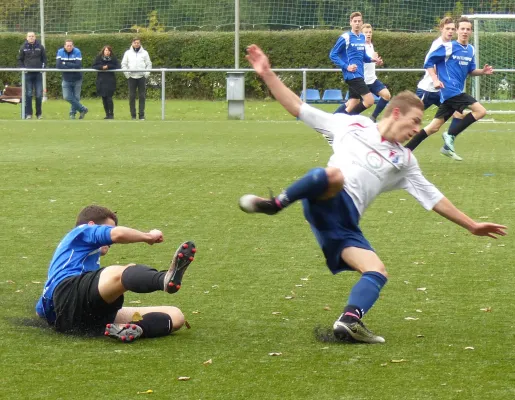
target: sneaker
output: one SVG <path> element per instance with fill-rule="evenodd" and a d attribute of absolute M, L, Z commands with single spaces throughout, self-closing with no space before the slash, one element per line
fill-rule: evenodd
<path fill-rule="evenodd" d="M 75 114 L 70 114 L 69 118 L 73 120 L 77 119 L 76 118 Z"/>
<path fill-rule="evenodd" d="M 140 121 L 144 121 L 146 119 L 144 117 L 140 117 L 139 119 Z"/>
<path fill-rule="evenodd" d="M 80 110 L 79 119 L 84 119 L 85 115 L 87 114 L 89 110 L 85 107 L 84 108 L 81 112 Z"/>
<path fill-rule="evenodd" d="M 38 118 L 36 119 L 41 120 L 42 118 L 42 116 L 40 115 L 36 117 Z"/>
<path fill-rule="evenodd" d="M 440 150 L 440 153 L 443 155 L 453 159 L 456 161 L 461 161 L 464 159 L 458 155 L 453 151 L 449 150 L 444 147 L 443 146 Z"/>
<path fill-rule="evenodd" d="M 444 143 L 448 150 L 452 151 L 450 152 L 455 152 L 454 144 L 455 136 L 449 135 L 447 131 L 445 131 L 442 135 L 442 137 L 444 141 Z"/>
<path fill-rule="evenodd" d="M 27 121 L 28 119 L 32 119 L 32 115 L 26 115 L 25 119 L 26 117 Z"/>
<path fill-rule="evenodd" d="M 371 115 L 370 118 L 375 124 L 377 122 L 377 118 L 375 116 Z"/>
<path fill-rule="evenodd" d="M 239 206 L 241 210 L 247 213 L 263 213 L 269 215 L 273 215 L 278 213 L 282 208 L 277 204 L 275 196 L 268 199 L 263 198 L 253 195 L 248 194 L 241 197 L 239 201 Z"/>
<path fill-rule="evenodd" d="M 143 335 L 143 329 L 139 326 L 135 324 L 114 324 L 107 324 L 105 330 L 104 335 L 121 341 L 127 343 L 132 342 Z"/>
<path fill-rule="evenodd" d="M 351 322 L 343 322 L 339 320 L 336 321 L 333 326 L 333 332 L 335 337 L 340 340 L 348 340 L 349 336 L 356 341 L 361 342 L 372 344 L 381 343 L 385 343 L 385 339 L 372 333 L 372 332 L 365 327 L 364 323 L 360 320 L 356 319 L 355 321 Z"/>
<path fill-rule="evenodd" d="M 176 250 L 164 279 L 164 291 L 168 293 L 176 293 L 180 289 L 182 278 L 187 268 L 194 259 L 196 251 L 195 245 L 192 241 L 188 241 L 181 244 L 177 250 Z"/>

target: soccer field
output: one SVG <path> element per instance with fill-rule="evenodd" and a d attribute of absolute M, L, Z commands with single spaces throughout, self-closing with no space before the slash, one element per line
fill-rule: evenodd
<path fill-rule="evenodd" d="M 475 237 L 435 213 L 425 211 L 407 192 L 388 192 L 372 204 L 362 220 L 362 229 L 387 267 L 390 278 L 375 306 L 365 318 L 366 326 L 386 339 L 385 345 L 358 345 L 335 343 L 314 334 L 329 331 L 346 302 L 349 291 L 359 276 L 355 273 L 330 274 L 298 203 L 274 217 L 245 214 L 238 209 L 238 198 L 247 192 L 267 196 L 269 188 L 277 192 L 311 168 L 325 165 L 331 151 L 324 138 L 289 116 L 274 102 L 247 102 L 246 121 L 228 121 L 225 102 L 168 102 L 169 121 L 161 122 L 159 103 L 149 102 L 148 121 L 126 121 L 129 107 L 117 101 L 114 121 L 102 121 L 100 101 L 85 100 L 91 111 L 85 121 L 65 121 L 67 104 L 57 101 L 44 104 L 45 121 L 18 121 L 19 107 L 1 106 L 0 138 L 2 179 L 2 244 L 0 276 L 1 364 L 1 399 L 107 399 L 134 398 L 138 392 L 153 391 L 149 396 L 160 399 L 350 399 L 354 400 L 443 399 L 515 399 L 515 314 L 512 295 L 515 284 L 513 240 L 510 235 L 497 240 Z M 117 211 L 120 224 L 143 230 L 162 229 L 166 242 L 152 246 L 141 244 L 112 246 L 102 265 L 137 262 L 165 269 L 179 242 L 194 239 L 199 250 L 178 294 L 126 294 L 126 305 L 177 305 L 184 313 L 192 329 L 183 329 L 168 337 L 125 344 L 101 337 L 90 338 L 59 335 L 40 324 L 35 316 L 34 305 L 40 295 L 52 253 L 82 207 L 95 202 Z M 457 138 L 456 150 L 465 160 L 458 163 L 440 155 L 441 136 L 437 134 L 425 141 L 415 152 L 424 173 L 453 202 L 474 219 L 514 226 L 515 117 L 494 115 L 498 123 L 478 122 Z M 427 123 L 435 110 L 426 112 Z"/>

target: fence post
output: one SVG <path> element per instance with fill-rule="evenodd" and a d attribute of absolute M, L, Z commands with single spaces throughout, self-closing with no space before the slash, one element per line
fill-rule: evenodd
<path fill-rule="evenodd" d="M 25 91 L 26 83 L 26 79 L 25 70 L 22 70 L 22 80 L 21 78 L 22 84 L 22 99 L 21 108 L 22 106 L 21 113 L 21 117 L 23 121 L 26 117 L 25 112 L 26 98 Z"/>
<path fill-rule="evenodd" d="M 162 99 L 161 108 L 161 119 L 164 120 L 165 120 L 165 71 L 166 70 L 162 69 L 161 74 L 161 101 Z"/>

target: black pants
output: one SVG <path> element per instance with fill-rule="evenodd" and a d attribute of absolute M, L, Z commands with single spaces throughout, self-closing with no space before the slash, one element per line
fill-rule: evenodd
<path fill-rule="evenodd" d="M 112 117 L 114 114 L 114 105 L 112 96 L 104 96 L 106 97 L 102 97 L 103 106 L 106 114 L 106 117 Z"/>
<path fill-rule="evenodd" d="M 130 78 L 128 79 L 129 97 L 130 112 L 132 118 L 136 118 L 136 109 L 135 105 L 136 95 L 136 89 L 138 90 L 139 104 L 139 118 L 144 118 L 145 114 L 145 109 L 146 87 L 146 79 L 143 77 L 138 79 Z"/>

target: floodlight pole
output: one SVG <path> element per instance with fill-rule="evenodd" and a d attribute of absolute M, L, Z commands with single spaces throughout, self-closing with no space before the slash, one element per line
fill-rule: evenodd
<path fill-rule="evenodd" d="M 240 25 L 240 5 L 239 0 L 235 0 L 235 32 L 234 63 L 234 67 L 235 69 L 239 69 L 239 57 Z"/>
<path fill-rule="evenodd" d="M 46 51 L 45 42 L 44 21 L 44 0 L 40 0 L 40 36 L 41 44 L 45 47 L 45 51 Z M 47 89 L 46 78 L 46 74 L 44 71 L 42 74 L 43 96 L 43 101 L 47 101 Z M 48 55 L 47 53 L 47 57 L 48 59 Z M 47 67 L 47 65 L 44 66 Z"/>

